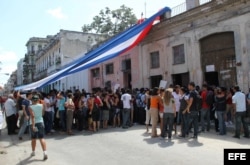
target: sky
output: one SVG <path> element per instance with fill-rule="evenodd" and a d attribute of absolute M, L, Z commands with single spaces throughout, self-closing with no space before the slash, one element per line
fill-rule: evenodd
<path fill-rule="evenodd" d="M 6 73 L 10 74 L 17 69 L 17 62 L 24 57 L 27 50 L 25 46 L 30 37 L 45 37 L 48 35 L 54 35 L 58 33 L 60 29 L 76 31 L 81 31 L 81 27 L 85 24 L 90 24 L 94 16 L 98 15 L 100 11 L 106 7 L 108 7 L 112 10 L 118 9 L 122 5 L 132 8 L 137 18 L 140 18 L 142 11 L 147 18 L 154 14 L 162 8 L 165 7 L 173 8 L 185 2 L 185 0 L 0 0 L 0 23 L 1 21 L 0 30 L 0 86 L 6 83 L 9 77 L 4 74 Z"/>

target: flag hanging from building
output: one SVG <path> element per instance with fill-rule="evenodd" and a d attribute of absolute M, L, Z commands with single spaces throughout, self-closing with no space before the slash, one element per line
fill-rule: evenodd
<path fill-rule="evenodd" d="M 100 63 L 113 58 L 131 49 L 137 45 L 148 33 L 153 25 L 155 20 L 159 18 L 159 17 L 167 12 L 171 11 L 171 9 L 167 7 L 165 7 L 149 18 L 140 23 L 135 25 L 123 32 L 112 38 L 102 45 L 94 50 L 84 55 L 71 65 L 65 68 L 60 71 L 49 76 L 43 79 L 36 82 L 18 87 L 15 88 L 15 90 L 30 90 L 40 88 L 52 83 L 64 77 L 94 66 Z"/>

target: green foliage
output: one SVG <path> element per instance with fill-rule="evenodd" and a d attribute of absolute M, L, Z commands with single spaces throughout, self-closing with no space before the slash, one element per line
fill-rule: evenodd
<path fill-rule="evenodd" d="M 83 25 L 82 30 L 84 32 L 89 33 L 104 34 L 110 36 L 112 36 L 124 31 L 125 30 L 130 27 L 134 25 L 137 21 L 137 19 L 131 8 L 127 7 L 124 5 L 122 5 L 119 9 L 113 10 L 111 10 L 107 7 L 103 10 L 100 11 L 99 15 L 98 15 L 93 18 L 93 22 L 90 24 Z"/>

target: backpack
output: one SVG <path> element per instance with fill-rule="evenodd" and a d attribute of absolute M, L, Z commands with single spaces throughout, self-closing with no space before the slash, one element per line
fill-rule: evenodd
<path fill-rule="evenodd" d="M 202 106 L 202 102 L 203 102 L 201 95 L 197 92 L 195 92 L 196 94 L 196 108 L 198 111 L 201 110 Z"/>
<path fill-rule="evenodd" d="M 205 98 L 206 103 L 210 106 L 214 103 L 214 99 L 213 92 L 212 91 L 208 91 L 206 95 L 206 100 Z"/>

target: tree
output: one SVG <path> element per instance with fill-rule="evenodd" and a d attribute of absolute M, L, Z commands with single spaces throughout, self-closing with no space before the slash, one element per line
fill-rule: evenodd
<path fill-rule="evenodd" d="M 111 10 L 107 7 L 103 10 L 100 11 L 99 15 L 98 15 L 93 18 L 93 22 L 90 24 L 83 25 L 82 30 L 84 32 L 89 32 L 98 34 L 102 34 L 110 36 L 112 36 L 124 31 L 125 30 L 130 27 L 134 25 L 137 21 L 137 19 L 131 8 L 125 6 L 125 5 L 121 5 L 119 9 L 113 10 Z"/>

